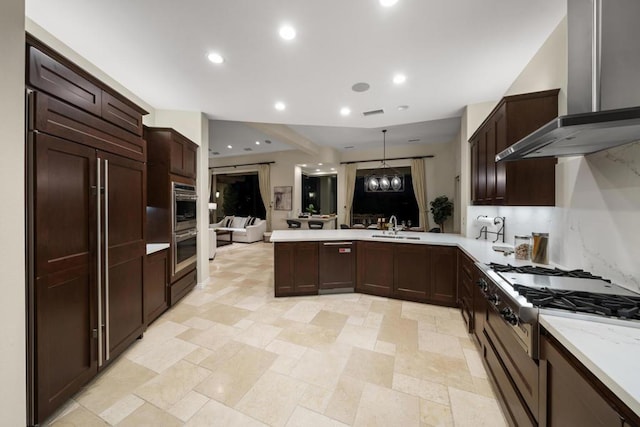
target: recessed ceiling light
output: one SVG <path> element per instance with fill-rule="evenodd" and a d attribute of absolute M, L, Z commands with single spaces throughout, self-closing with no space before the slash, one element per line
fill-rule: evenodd
<path fill-rule="evenodd" d="M 291 40 L 295 38 L 296 36 L 296 32 L 294 28 L 292 26 L 288 25 L 282 25 L 284 26 L 280 27 L 279 32 L 280 37 L 284 39 L 285 40 Z"/>
<path fill-rule="evenodd" d="M 397 0 L 379 0 L 380 5 L 384 7 L 390 7 L 394 5 L 399 1 Z"/>
<path fill-rule="evenodd" d="M 346 116 L 350 115 L 351 111 L 348 107 L 343 107 L 342 109 L 341 107 L 340 113 L 342 116 Z"/>
<path fill-rule="evenodd" d="M 300 166 L 304 167 L 307 167 L 307 164 L 303 164 Z"/>
<path fill-rule="evenodd" d="M 331 168 L 331 171 L 335 171 L 336 169 L 335 168 Z"/>
<path fill-rule="evenodd" d="M 255 141 L 256 146 L 257 145 L 260 145 L 260 141 Z"/>
<path fill-rule="evenodd" d="M 370 85 L 368 83 L 364 82 L 357 82 L 359 83 L 355 83 L 352 87 L 352 90 L 356 92 L 362 92 L 367 91 L 370 87 Z"/>
<path fill-rule="evenodd" d="M 397 107 L 399 111 L 403 111 L 408 109 L 410 107 L 407 105 L 400 105 Z"/>
<path fill-rule="evenodd" d="M 323 163 L 318 163 L 318 166 L 323 166 Z"/>
<path fill-rule="evenodd" d="M 274 106 L 276 110 L 281 111 L 285 110 L 286 109 L 286 105 L 282 102 L 276 102 Z"/>
<path fill-rule="evenodd" d="M 396 74 L 393 78 L 393 82 L 396 84 L 401 84 L 405 82 L 406 80 L 406 76 L 402 74 Z"/>
<path fill-rule="evenodd" d="M 208 60 L 215 64 L 221 64 L 224 62 L 224 58 L 218 53 L 216 52 L 212 52 L 207 55 Z"/>
<path fill-rule="evenodd" d="M 320 169 L 316 169 L 316 172 L 320 172 L 321 170 Z"/>
<path fill-rule="evenodd" d="M 233 148 L 232 145 L 227 145 L 228 150 L 229 149 L 232 149 Z"/>

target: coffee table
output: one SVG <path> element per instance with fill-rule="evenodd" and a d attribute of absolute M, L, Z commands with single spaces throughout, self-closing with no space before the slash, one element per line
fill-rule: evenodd
<path fill-rule="evenodd" d="M 233 242 L 232 238 L 233 234 L 233 231 L 229 230 L 223 230 L 217 229 L 215 230 L 216 234 L 216 240 L 217 242 L 216 247 L 219 247 L 229 245 Z M 218 237 L 222 235 L 227 235 L 229 236 L 229 240 L 220 240 Z"/>

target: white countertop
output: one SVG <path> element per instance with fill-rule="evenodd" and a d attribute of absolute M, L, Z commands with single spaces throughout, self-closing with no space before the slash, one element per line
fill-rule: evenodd
<path fill-rule="evenodd" d="M 638 367 L 638 358 L 640 354 L 640 328 L 629 327 L 614 323 L 604 323 L 546 314 L 539 315 L 540 325 L 546 329 L 601 381 L 627 405 L 637 414 L 640 414 L 640 371 Z"/>
<path fill-rule="evenodd" d="M 549 314 L 540 314 L 540 323 L 624 402 L 639 415 L 640 413 L 640 370 L 637 366 L 640 353 L 640 328 L 627 327 L 619 325 L 622 321 L 604 323 L 578 318 L 572 318 Z M 272 242 L 357 240 L 402 243 L 457 246 L 479 263 L 485 264 L 491 262 L 515 265 L 533 265 L 530 261 L 516 260 L 514 254 L 504 256 L 502 252 L 497 252 L 492 249 L 492 240 L 468 238 L 455 234 L 419 232 L 398 232 L 402 236 L 417 236 L 420 240 L 383 238 L 371 236 L 383 234 L 381 230 L 352 229 L 340 230 L 275 230 L 270 238 Z M 551 264 L 552 267 L 564 267 Z"/>
<path fill-rule="evenodd" d="M 149 255 L 156 252 L 169 248 L 169 243 L 151 243 L 146 245 L 146 254 Z"/>
<path fill-rule="evenodd" d="M 274 230 L 270 242 L 322 241 L 338 241 L 343 240 L 347 241 L 356 240 L 399 243 L 456 246 L 460 248 L 466 253 L 477 261 L 483 263 L 495 262 L 496 263 L 516 265 L 532 265 L 531 261 L 516 260 L 514 254 L 504 256 L 502 252 L 497 252 L 492 249 L 492 240 L 479 240 L 463 237 L 457 234 L 400 231 L 396 234 L 399 236 L 419 237 L 419 240 L 407 239 L 396 239 L 375 237 L 383 234 L 382 230 L 355 229 L 321 230 L 297 229 L 293 230 Z"/>

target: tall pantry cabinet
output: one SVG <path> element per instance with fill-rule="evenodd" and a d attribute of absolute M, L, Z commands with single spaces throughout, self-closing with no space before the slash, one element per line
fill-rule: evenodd
<path fill-rule="evenodd" d="M 142 334 L 144 324 L 143 301 L 143 274 L 146 249 L 145 234 L 146 212 L 146 145 L 142 137 L 142 120 L 143 110 L 29 36 L 26 50 L 28 113 L 27 151 L 28 155 L 28 290 L 28 379 L 29 425 L 41 423 Z"/>

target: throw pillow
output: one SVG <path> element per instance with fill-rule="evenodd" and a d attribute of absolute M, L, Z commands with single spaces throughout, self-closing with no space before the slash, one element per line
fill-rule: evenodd
<path fill-rule="evenodd" d="M 252 217 L 251 224 L 251 225 L 255 225 L 256 221 L 257 221 L 260 219 L 256 217 Z"/>
<path fill-rule="evenodd" d="M 233 222 L 234 216 L 225 216 L 225 217 L 222 224 L 223 227 L 231 227 L 231 226 Z"/>
<path fill-rule="evenodd" d="M 245 229 L 248 226 L 252 225 L 253 216 L 252 218 L 252 216 L 248 216 L 245 222 L 244 227 Z"/>

